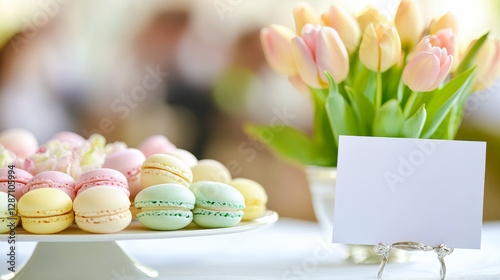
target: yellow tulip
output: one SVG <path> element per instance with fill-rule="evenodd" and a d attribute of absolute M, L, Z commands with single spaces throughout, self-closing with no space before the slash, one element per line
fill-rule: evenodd
<path fill-rule="evenodd" d="M 499 78 L 500 74 L 500 41 L 492 39 L 487 39 L 483 45 L 479 50 L 473 62 L 477 65 L 477 67 L 474 84 L 474 90 L 479 90 L 490 86 Z M 474 42 L 470 44 L 472 46 Z"/>
<path fill-rule="evenodd" d="M 399 61 L 401 54 L 401 42 L 398 33 L 394 27 L 390 27 L 381 24 L 376 27 L 371 23 L 366 29 L 363 36 L 359 52 L 360 61 L 369 69 L 376 72 L 384 72 Z"/>
<path fill-rule="evenodd" d="M 400 4 L 397 11 L 395 18 L 395 25 L 401 40 L 402 46 L 404 50 L 410 50 L 421 39 L 422 33 L 425 27 L 423 19 L 421 15 L 420 11 L 416 5 L 412 0 L 403 0 Z"/>
<path fill-rule="evenodd" d="M 357 20 L 361 31 L 364 32 L 369 25 L 372 24 L 375 26 L 379 24 L 389 24 L 389 20 L 376 9 L 374 8 L 370 5 L 369 5 L 357 16 Z"/>
<path fill-rule="evenodd" d="M 266 58 L 272 69 L 279 73 L 290 75 L 296 74 L 297 70 L 292 55 L 292 49 L 291 40 L 294 36 L 294 32 L 285 26 L 276 25 L 272 25 L 269 27 L 261 29 L 261 43 Z"/>
<path fill-rule="evenodd" d="M 293 14 L 295 23 L 296 31 L 297 36 L 301 36 L 303 27 L 307 24 L 311 24 L 315 25 L 320 24 L 320 20 L 316 13 L 314 9 L 309 3 L 305 2 L 301 2 L 297 4 L 296 4 L 293 9 Z"/>
<path fill-rule="evenodd" d="M 439 30 L 444 29 L 451 28 L 454 34 L 457 34 L 458 30 L 458 25 L 457 20 L 454 14 L 450 12 L 448 12 L 440 18 L 436 20 L 436 19 L 433 20 L 430 25 L 429 33 L 432 34 L 436 34 Z"/>
<path fill-rule="evenodd" d="M 358 22 L 354 18 L 348 14 L 340 7 L 335 5 L 331 5 L 328 10 L 323 13 L 322 17 L 323 25 L 331 27 L 337 31 L 345 46 L 348 52 L 351 54 L 358 48 L 360 40 L 361 34 Z"/>

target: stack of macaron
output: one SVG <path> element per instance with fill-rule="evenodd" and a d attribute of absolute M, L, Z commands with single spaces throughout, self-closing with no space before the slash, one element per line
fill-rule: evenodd
<path fill-rule="evenodd" d="M 135 197 L 135 205 L 141 212 L 137 214 L 138 221 L 147 227 L 158 230 L 165 230 L 178 229 L 180 225 L 186 226 L 191 220 L 200 227 L 207 228 L 217 228 L 234 226 L 239 223 L 242 219 L 249 220 L 262 216 L 265 210 L 265 204 L 267 200 L 267 196 L 262 186 L 253 181 L 240 179 L 232 180 L 229 170 L 220 162 L 213 160 L 201 160 L 191 168 L 183 160 L 167 154 L 153 154 L 146 159 L 141 168 L 141 181 L 143 190 Z M 185 218 L 183 223 L 172 222 L 181 216 Z M 243 212 L 248 201 L 250 207 L 248 213 Z M 169 226 L 176 223 L 176 226 Z M 231 186 L 232 182 L 235 187 Z"/>
<path fill-rule="evenodd" d="M 135 217 L 145 227 L 155 230 L 177 230 L 185 227 L 192 222 L 203 228 L 217 228 L 234 226 L 242 220 L 251 220 L 262 216 L 266 208 L 267 196 L 263 187 L 256 182 L 246 179 L 232 179 L 230 171 L 221 163 L 210 159 L 198 160 L 194 155 L 173 145 L 165 136 L 157 135 L 147 138 L 135 149 L 126 147 L 124 143 L 104 147 L 105 139 L 100 135 L 88 140 L 72 132 L 62 132 L 57 134 L 50 143 L 39 148 L 35 138 L 29 132 L 22 130 L 10 130 L 0 134 L 0 148 L 13 150 L 17 158 L 8 165 L 15 164 L 26 160 L 28 169 L 14 167 L 0 166 L 0 229 L 0 233 L 8 231 L 4 225 L 7 221 L 19 220 L 26 231 L 38 234 L 50 234 L 62 231 L 75 222 L 82 230 L 93 233 L 113 233 L 125 229 Z M 68 164 L 68 156 L 56 157 L 48 151 L 58 144 L 62 145 L 62 149 L 78 150 L 79 145 L 86 145 L 82 150 L 88 158 L 81 161 L 82 165 L 89 161 L 93 163 L 76 167 Z M 13 181 L 15 186 L 15 190 L 8 190 Z M 73 172 L 77 167 L 84 172 Z M 14 178 L 8 176 L 14 173 Z M 16 145 L 17 141 L 23 145 Z"/>

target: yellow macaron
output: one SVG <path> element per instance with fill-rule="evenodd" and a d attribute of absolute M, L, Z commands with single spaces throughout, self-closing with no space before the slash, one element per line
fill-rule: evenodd
<path fill-rule="evenodd" d="M 267 194 L 263 186 L 253 180 L 241 178 L 237 178 L 230 181 L 228 184 L 238 190 L 244 197 L 246 206 L 243 210 L 244 214 L 242 220 L 250 220 L 261 217 L 264 213 L 266 209 L 266 204 L 268 200 Z"/>
<path fill-rule="evenodd" d="M 56 233 L 62 231 L 68 227 L 73 223 L 74 217 L 72 209 L 72 201 L 69 195 L 62 190 L 51 188 L 43 188 L 31 191 L 22 196 L 18 204 L 18 211 L 21 217 L 23 227 L 26 231 L 37 234 L 47 234 Z"/>
<path fill-rule="evenodd" d="M 232 178 L 229 170 L 221 163 L 215 160 L 211 159 L 205 159 L 199 161 L 196 165 L 191 168 L 193 176 L 193 182 L 207 181 L 211 181 L 223 183 L 227 184 Z"/>
<path fill-rule="evenodd" d="M 176 157 L 164 154 L 157 154 L 150 156 L 146 159 L 141 167 L 141 184 L 143 189 L 155 185 L 169 183 L 179 184 L 188 187 L 192 183 L 193 175 L 191 170 L 185 162 Z"/>

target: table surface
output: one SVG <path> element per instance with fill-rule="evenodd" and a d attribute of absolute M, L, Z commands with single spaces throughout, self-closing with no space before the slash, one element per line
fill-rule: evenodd
<path fill-rule="evenodd" d="M 158 270 L 160 274 L 159 279 L 178 280 L 183 279 L 215 279 L 220 280 L 231 279 L 288 279 L 292 280 L 313 279 L 376 279 L 378 265 L 356 265 L 342 260 L 344 252 L 336 246 L 327 242 L 327 237 L 316 223 L 283 218 L 273 227 L 262 230 L 227 235 L 158 240 L 135 240 L 118 242 L 124 250 L 142 264 Z M 482 250 L 457 250 L 451 255 L 446 257 L 448 280 L 459 279 L 500 279 L 500 222 L 492 222 L 483 224 Z M 382 279 L 439 279 L 439 263 L 433 252 L 417 252 L 412 254 L 412 261 L 407 263 L 388 263 Z M 35 247 L 36 242 L 22 242 L 17 245 L 17 254 L 19 263 L 25 263 Z M 2 275 L 6 272 L 5 262 L 6 256 L 0 256 Z M 7 250 L 7 242 L 0 242 L 0 252 Z M 120 280 L 130 280 L 126 275 L 121 275 Z"/>

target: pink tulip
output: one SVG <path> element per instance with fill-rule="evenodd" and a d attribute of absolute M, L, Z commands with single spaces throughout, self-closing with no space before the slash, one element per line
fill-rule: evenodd
<path fill-rule="evenodd" d="M 288 77 L 289 81 L 292 85 L 296 89 L 307 96 L 309 95 L 309 89 L 302 79 L 299 74 L 295 75 L 291 75 Z"/>
<path fill-rule="evenodd" d="M 425 37 L 428 38 L 430 43 L 433 47 L 446 48 L 448 54 L 453 56 L 454 60 L 451 71 L 454 71 L 458 66 L 458 52 L 457 41 L 456 36 L 451 28 L 446 28 L 448 29 L 443 29 L 439 30 L 436 34 Z"/>
<path fill-rule="evenodd" d="M 302 37 L 294 37 L 292 40 L 292 52 L 301 79 L 309 86 L 315 88 L 324 88 L 328 87 L 328 81 L 323 71 L 328 71 L 332 76 L 336 83 L 340 83 L 347 77 L 349 70 L 349 55 L 338 33 L 332 27 L 322 27 L 318 25 L 306 24 L 302 30 Z"/>
<path fill-rule="evenodd" d="M 429 38 L 424 38 L 417 46 L 415 54 L 410 61 L 405 67 L 403 73 L 403 81 L 412 91 L 431 91 L 438 87 L 443 82 L 450 71 L 453 60 L 453 56 L 449 55 L 446 48 L 433 47 L 429 41 Z"/>
<path fill-rule="evenodd" d="M 290 75 L 298 74 L 292 55 L 292 49 L 291 40 L 294 35 L 293 31 L 284 26 L 272 25 L 269 27 L 261 29 L 261 41 L 263 50 L 266 58 L 272 69 L 279 73 Z"/>

